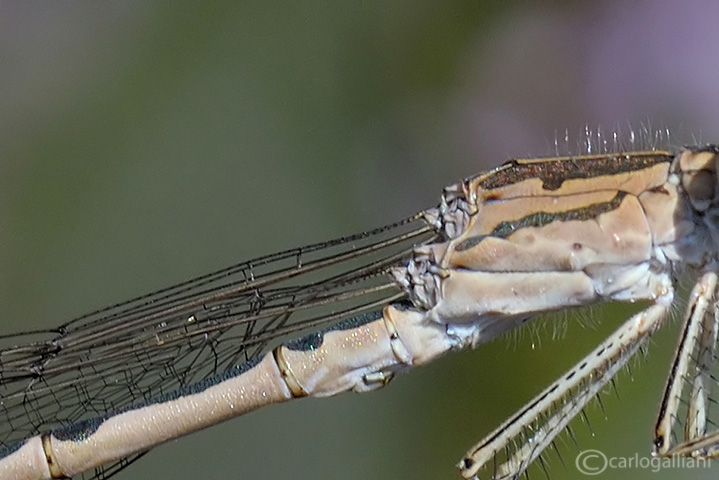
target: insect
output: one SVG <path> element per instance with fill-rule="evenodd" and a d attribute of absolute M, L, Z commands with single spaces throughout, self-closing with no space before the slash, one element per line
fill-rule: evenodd
<path fill-rule="evenodd" d="M 385 227 L 258 258 L 83 316 L 50 330 L 0 336 L 0 477 L 34 480 L 69 477 L 87 472 L 86 478 L 108 478 L 157 445 L 264 406 L 306 396 L 323 397 L 347 391 L 365 392 L 385 386 L 397 373 L 429 362 L 448 352 L 478 346 L 525 324 L 541 313 L 611 301 L 650 301 L 650 305 L 624 322 L 611 336 L 469 451 L 458 466 L 465 479 L 478 475 L 497 479 L 518 477 L 663 324 L 675 302 L 679 274 L 683 271 L 694 278 L 680 341 L 655 426 L 654 454 L 713 458 L 719 447 L 711 396 L 717 376 L 716 342 L 719 319 L 716 306 L 719 209 L 717 174 L 718 146 L 668 150 L 622 151 L 511 161 L 446 188 L 437 206 Z"/>

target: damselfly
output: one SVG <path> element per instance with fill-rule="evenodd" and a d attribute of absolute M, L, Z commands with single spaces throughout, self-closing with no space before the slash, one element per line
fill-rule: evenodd
<path fill-rule="evenodd" d="M 685 272 L 696 279 L 655 429 L 654 454 L 714 458 L 719 450 L 713 391 L 717 378 L 717 335 L 719 316 L 716 300 L 719 247 L 718 146 L 671 150 L 625 151 L 514 161 L 446 188 L 438 206 L 383 228 L 254 259 L 78 318 L 53 329 L 4 335 L 0 344 L 0 478 L 34 480 L 69 477 L 87 472 L 84 478 L 108 478 L 154 446 L 265 405 L 307 396 L 327 396 L 350 390 L 361 392 L 382 387 L 399 372 L 431 361 L 449 351 L 482 344 L 524 324 L 540 313 L 604 302 L 649 300 L 650 306 L 627 320 L 593 351 L 467 453 L 458 467 L 467 479 L 483 471 L 493 478 L 514 478 L 521 474 L 663 323 L 674 303 L 679 274 Z"/>

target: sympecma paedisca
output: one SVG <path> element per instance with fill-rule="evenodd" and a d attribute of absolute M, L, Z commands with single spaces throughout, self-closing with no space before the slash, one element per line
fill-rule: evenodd
<path fill-rule="evenodd" d="M 716 302 L 719 243 L 718 146 L 666 150 L 629 151 L 513 161 L 446 188 L 439 206 L 379 229 L 258 258 L 83 316 L 53 329 L 0 336 L 0 478 L 36 480 L 72 477 L 89 471 L 84 478 L 108 478 L 154 446 L 266 405 L 306 396 L 324 397 L 350 390 L 364 392 L 383 386 L 399 372 L 431 361 L 449 351 L 478 346 L 524 324 L 541 313 L 611 301 L 650 301 L 649 307 L 631 317 L 593 351 L 469 451 L 458 467 L 467 479 L 483 471 L 493 479 L 514 478 L 520 475 L 665 321 L 674 303 L 679 275 L 685 272 L 695 278 L 678 347 L 655 427 L 654 455 L 714 458 L 719 447 L 712 393 L 716 392 L 719 313 Z"/>

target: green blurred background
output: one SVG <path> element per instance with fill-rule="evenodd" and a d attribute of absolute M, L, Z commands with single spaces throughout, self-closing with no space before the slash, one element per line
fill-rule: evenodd
<path fill-rule="evenodd" d="M 585 127 L 604 134 L 670 128 L 674 144 L 719 140 L 718 4 L 695 2 L 683 8 L 672 2 L 545 2 L 527 6 L 518 2 L 420 1 L 334 3 L 314 1 L 160 3 L 136 2 L 0 2 L 0 299 L 2 332 L 54 325 L 90 310 L 245 259 L 378 226 L 436 204 L 443 186 L 514 157 L 552 153 L 581 150 Z M 213 480 L 252 478 L 362 479 L 459 478 L 454 466 L 466 450 L 586 353 L 630 313 L 622 306 L 582 311 L 585 326 L 566 316 L 567 334 L 556 336 L 552 321 L 536 334 L 529 333 L 447 358 L 395 380 L 387 389 L 371 394 L 301 401 L 260 411 L 158 448 L 116 479 L 203 478 Z M 573 424 L 580 448 L 599 449 L 609 456 L 649 455 L 654 417 L 677 334 L 676 321 L 656 336 L 647 362 L 635 362 L 631 375 L 620 375 L 617 392 L 604 395 L 604 409 L 589 407 L 589 426 L 581 419 Z M 609 470 L 597 478 L 715 478 L 717 470 Z M 578 449 L 566 437 L 559 442 L 563 463 L 551 452 L 547 457 L 551 479 L 582 478 L 573 465 Z M 535 465 L 532 476 L 545 476 Z"/>

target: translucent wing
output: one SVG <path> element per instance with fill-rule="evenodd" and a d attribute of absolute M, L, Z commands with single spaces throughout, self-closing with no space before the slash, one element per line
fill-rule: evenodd
<path fill-rule="evenodd" d="M 223 373 L 263 354 L 269 346 L 291 335 L 380 308 L 388 302 L 402 297 L 403 293 L 386 275 L 387 270 L 407 257 L 413 247 L 433 240 L 437 233 L 416 216 L 388 226 L 358 234 L 262 257 L 235 265 L 132 300 L 102 309 L 50 329 L 0 336 L 0 447 L 8 448 L 28 437 L 159 396 Z M 108 478 L 135 458 L 105 467 L 89 478 Z"/>

